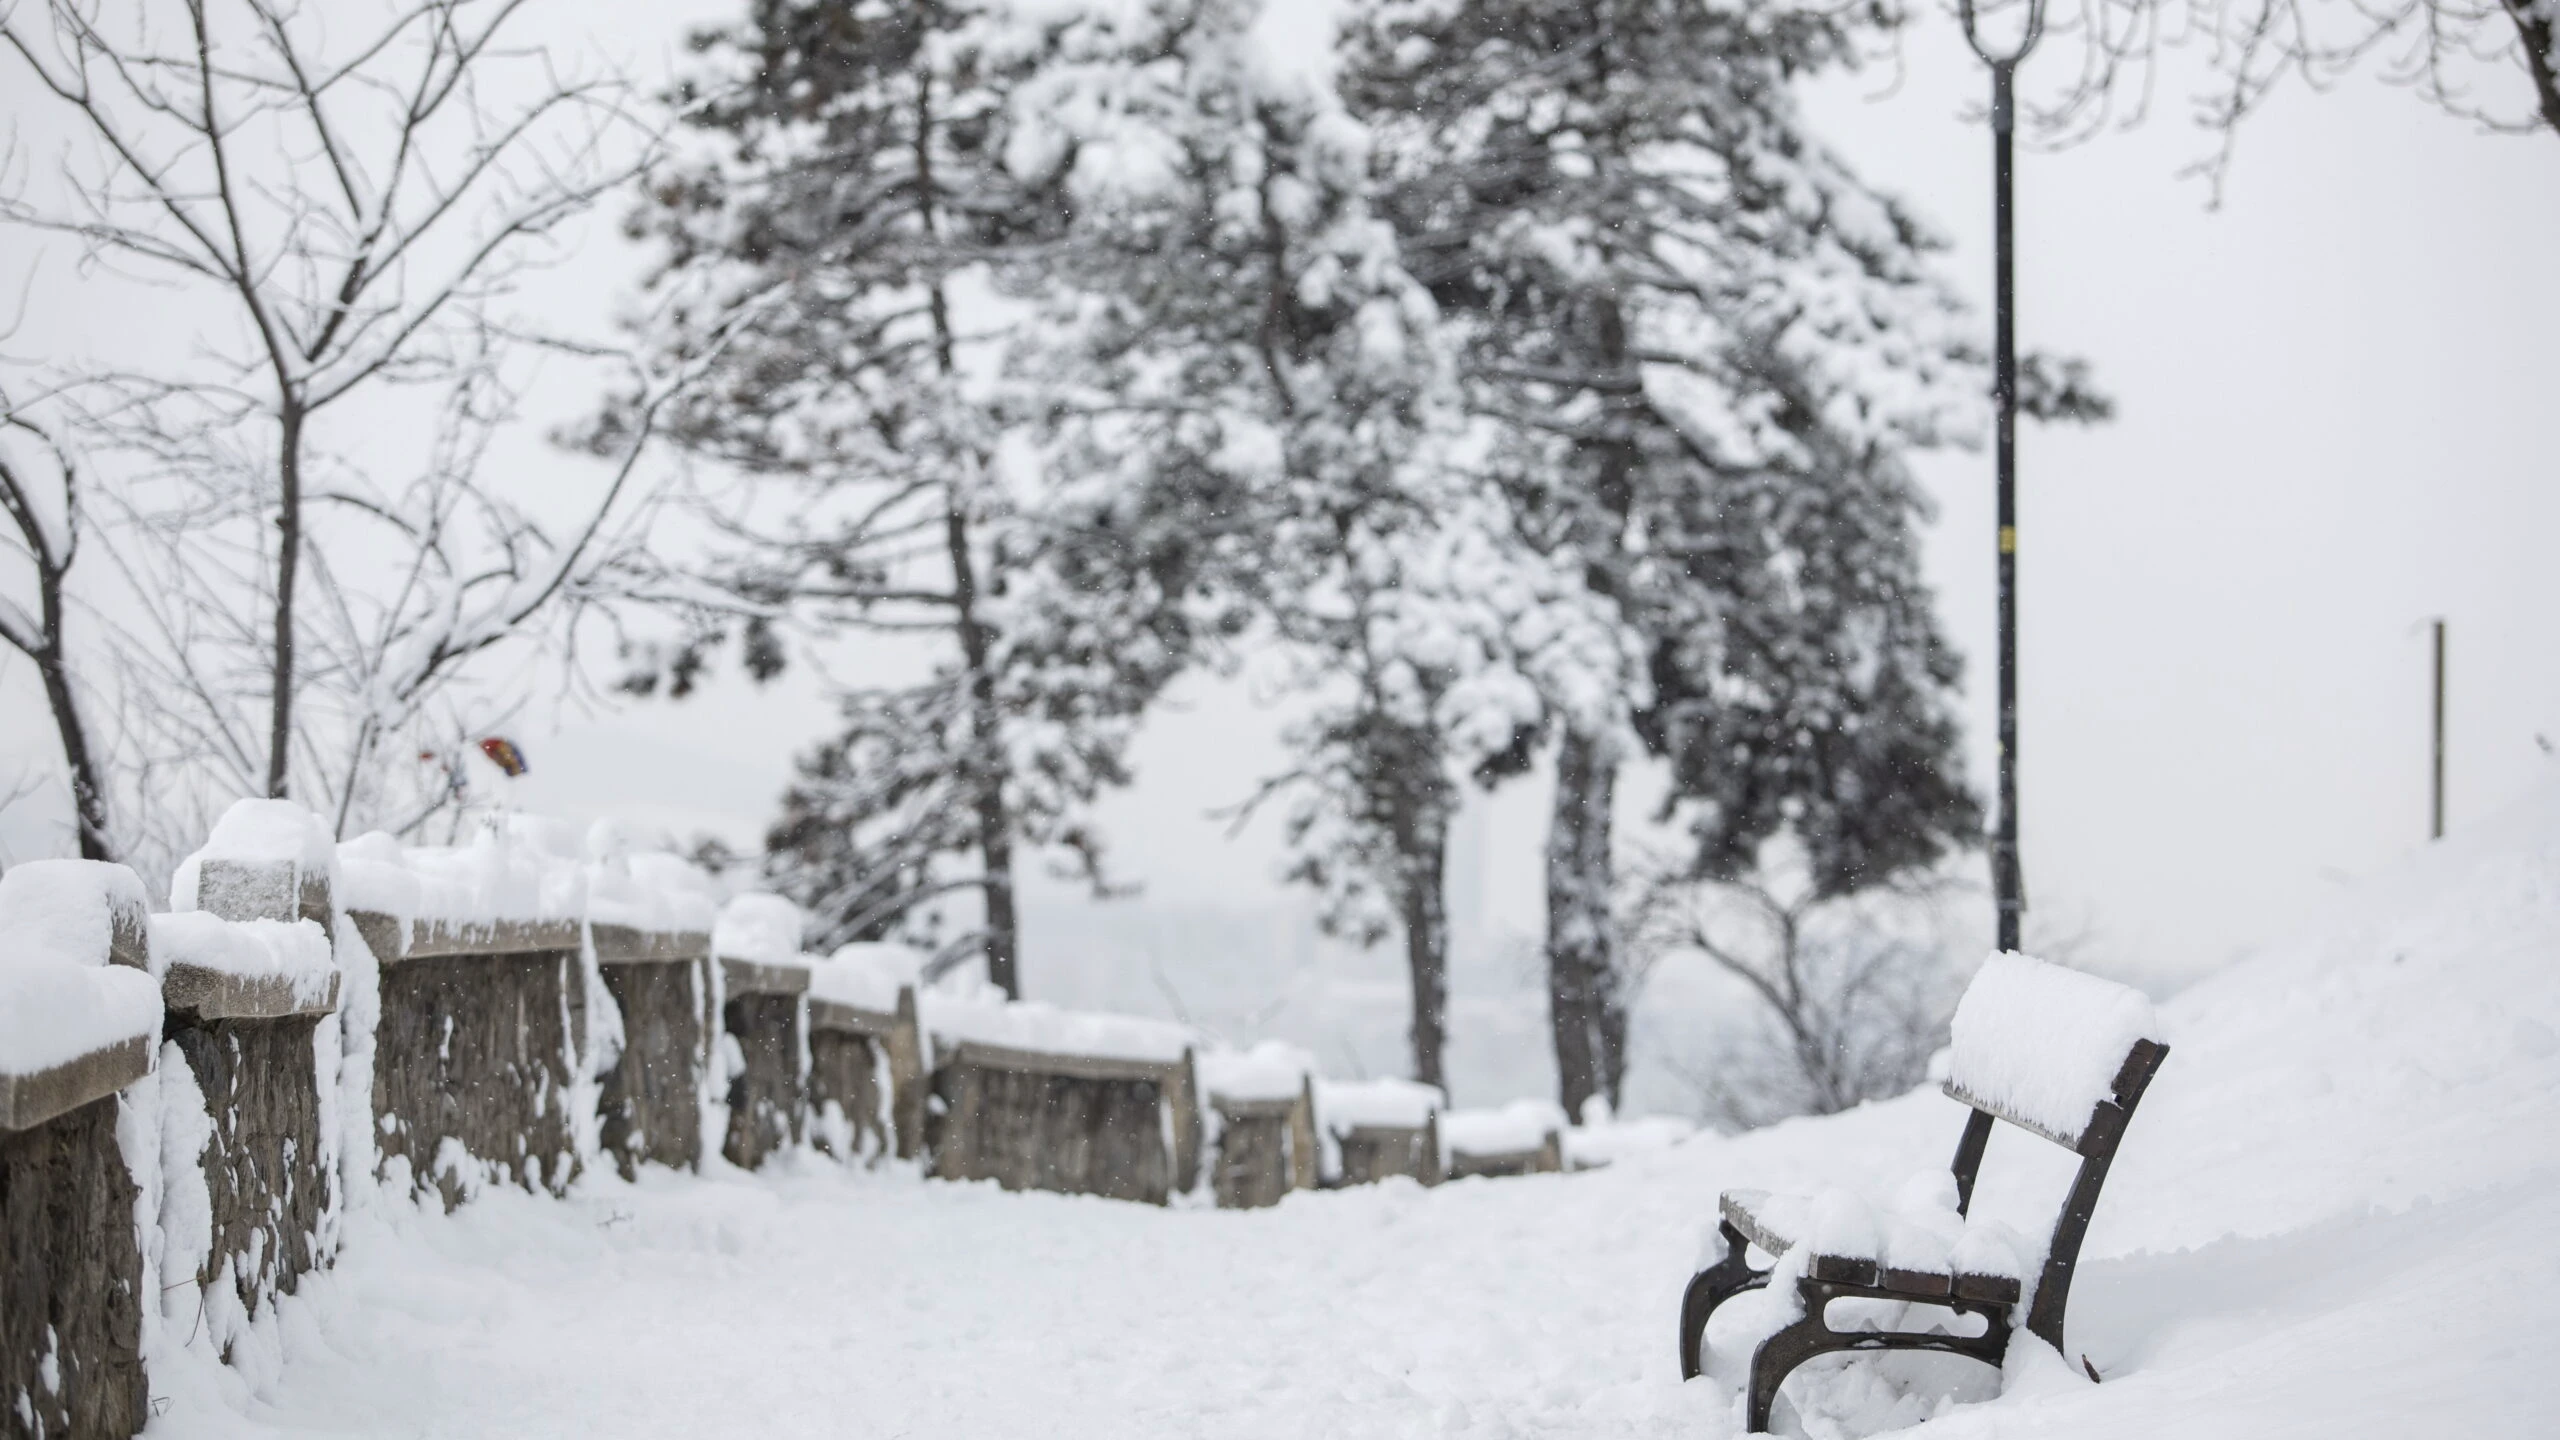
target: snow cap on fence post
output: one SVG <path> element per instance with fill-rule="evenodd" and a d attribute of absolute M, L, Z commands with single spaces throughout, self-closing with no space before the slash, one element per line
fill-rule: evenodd
<path fill-rule="evenodd" d="M 208 1019 L 259 1019 L 332 1013 L 337 1005 L 341 980 L 332 942 L 335 902 L 336 845 L 326 826 L 308 810 L 288 800 L 243 799 L 230 806 L 200 849 L 183 860 L 172 879 L 172 912 L 151 917 L 151 969 L 160 976 L 167 1007 Z"/>
<path fill-rule="evenodd" d="M 122 866 L 82 861 L 39 861 L 13 866 L 0 880 L 0 1133 L 28 1129 L 113 1093 L 151 1072 L 163 1015 L 158 985 L 148 973 L 140 881 Z"/>
<path fill-rule="evenodd" d="M 227 921 L 308 919 L 325 927 L 331 923 L 336 859 L 335 839 L 317 816 L 291 800 L 250 798 L 234 802 L 213 828 L 203 847 L 180 864 L 173 878 L 171 908 L 177 911 L 202 910 Z"/>
<path fill-rule="evenodd" d="M 17 863 L 0 876 L 0 930 L 9 934 L 11 946 L 35 945 L 66 956 L 104 956 L 104 963 L 147 970 L 149 900 L 140 878 L 127 866 L 109 862 L 73 859 L 47 859 Z"/>
<path fill-rule="evenodd" d="M 799 906 L 784 896 L 767 892 L 751 892 L 733 897 L 719 910 L 713 929 L 714 950 L 721 958 L 767 963 L 794 963 L 800 959 L 807 918 Z"/>

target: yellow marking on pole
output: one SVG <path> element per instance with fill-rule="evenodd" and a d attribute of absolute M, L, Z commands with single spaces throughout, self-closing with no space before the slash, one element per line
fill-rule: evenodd
<path fill-rule="evenodd" d="M 2016 530 L 2014 526 L 2001 526 L 1998 532 L 1998 542 L 1999 552 L 2004 555 L 2016 553 L 2017 545 Z"/>

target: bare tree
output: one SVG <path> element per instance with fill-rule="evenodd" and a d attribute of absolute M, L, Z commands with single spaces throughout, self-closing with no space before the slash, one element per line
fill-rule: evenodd
<path fill-rule="evenodd" d="M 463 680 L 470 661 L 509 643 L 572 690 L 582 684 L 578 637 L 590 617 L 621 624 L 629 611 L 690 604 L 688 585 L 650 541 L 661 494 L 635 477 L 667 403 L 696 381 L 733 331 L 713 332 L 705 353 L 656 373 L 636 369 L 614 432 L 580 439 L 611 466 L 587 493 L 542 515 L 522 501 L 533 489 L 489 470 L 490 439 L 518 419 L 516 390 L 494 363 L 465 371 L 446 393 L 434 442 L 411 472 L 380 477 L 353 463 L 325 467 L 307 492 L 312 521 L 293 744 L 301 794 L 342 833 L 372 825 L 405 834 L 459 798 L 462 740 L 498 729 L 530 686 L 517 685 L 503 707 Z M 112 552 L 128 583 L 115 662 L 126 694 L 132 758 L 155 768 L 209 770 L 228 794 L 253 789 L 259 757 L 255 721 L 233 701 L 256 684 L 237 662 L 255 649 L 255 616 L 233 604 L 263 559 L 251 531 L 203 521 L 224 511 L 230 491 L 199 468 L 155 504 L 117 495 Z M 420 756 L 416 768 L 396 764 L 400 740 Z M 742 306 L 739 324 L 760 313 Z"/>
<path fill-rule="evenodd" d="M 75 681 L 66 635 L 67 579 L 81 548 L 83 521 L 79 468 L 56 435 L 25 416 L 0 391 L 0 509 L 15 526 L 15 537 L 0 537 L 0 545 L 19 552 L 28 564 L 33 606 L 0 592 L 0 640 L 26 656 L 38 671 L 67 771 L 81 858 L 103 860 L 118 858 L 109 822 L 107 794 Z M 28 465 L 9 441 L 19 441 L 43 453 L 37 465 Z"/>
<path fill-rule="evenodd" d="M 124 395 L 116 433 L 164 461 L 194 468 L 194 505 L 173 524 L 235 523 L 240 580 L 265 636 L 262 790 L 280 797 L 291 787 L 313 505 L 337 503 L 313 471 L 321 453 L 316 421 L 389 383 L 455 380 L 485 363 L 486 308 L 539 257 L 539 242 L 631 176 L 642 161 L 618 78 L 562 78 L 540 50 L 507 44 L 525 0 L 397 0 L 350 24 L 348 10 L 279 0 L 179 0 L 108 9 L 94 0 L 46 0 L 0 11 L 0 44 L 95 143 L 90 156 L 66 158 L 56 197 L 0 196 L 0 219 L 77 238 L 91 262 L 166 283 L 219 313 L 183 371 L 101 375 Z M 518 596 L 559 594 L 531 562 L 507 580 Z M 488 642 L 454 631 L 463 653 Z"/>
<path fill-rule="evenodd" d="M 2238 126 L 2290 77 L 2323 89 L 2360 65 L 2375 63 L 2390 82 L 2411 86 L 2428 102 L 2498 133 L 2560 132 L 2560 0 L 2080 0 L 2057 15 L 2051 28 L 2082 41 L 2079 71 L 2039 116 L 2051 132 L 2068 139 L 2084 136 L 2115 120 L 2136 121 L 2148 110 L 2163 52 L 2190 44 L 2202 45 L 2216 80 L 2195 98 L 2195 118 L 2218 137 L 2217 151 L 2194 168 L 2219 185 L 2229 163 Z M 2503 66 L 2521 70 L 2529 85 L 2531 104 L 2479 94 L 2481 83 Z M 1982 7 L 1988 14 L 2023 10 L 2023 0 Z"/>
<path fill-rule="evenodd" d="M 1657 868 L 1634 890 L 1628 947 L 1648 965 L 1683 950 L 1700 955 L 1759 1002 L 1750 1021 L 1720 1026 L 1707 1052 L 1663 1056 L 1661 1062 L 1695 1089 L 1705 1111 L 1719 1121 L 1745 1128 L 1801 1113 L 1832 1113 L 1908 1090 L 1923 1079 L 1929 1058 L 1942 1045 L 1960 981 L 1934 931 L 1931 903 L 1936 887 L 1921 881 L 1842 894 L 1787 882 L 1783 867 L 1762 867 L 1730 880 L 1701 880 Z"/>

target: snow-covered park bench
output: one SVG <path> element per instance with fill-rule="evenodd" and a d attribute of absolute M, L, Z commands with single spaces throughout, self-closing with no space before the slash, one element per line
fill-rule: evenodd
<path fill-rule="evenodd" d="M 1802 1362 L 1830 1351 L 1929 1349 L 2002 1365 L 2022 1308 L 2025 1329 L 2062 1353 L 2065 1309 L 2081 1245 L 2131 1115 L 2166 1053 L 2149 1001 L 2127 987 L 2018 955 L 1998 955 L 1985 965 L 1968 989 L 1954 1018 L 1946 1095 L 1972 1108 L 1948 1174 L 1919 1176 L 1888 1208 L 1839 1190 L 1812 1197 L 1733 1189 L 1720 1196 L 1718 1229 L 1684 1295 L 1678 1334 L 1683 1379 L 1701 1374 L 1708 1318 L 1725 1302 L 1749 1292 L 1793 1286 L 1801 1304 L 1768 1306 L 1774 1325 L 1751 1352 L 1746 1430 L 1764 1432 L 1781 1383 Z M 1968 1213 L 1995 1119 L 2077 1153 L 2079 1166 L 2046 1245 L 2038 1249 L 2005 1224 Z M 1834 1328 L 1827 1307 L 1841 1299 L 1897 1302 L 1922 1308 L 1883 1328 Z M 1909 1323 L 1936 1312 L 1981 1316 L 1987 1328 L 1973 1337 Z M 1766 1267 L 1751 1264 L 1754 1249 L 1774 1257 Z"/>

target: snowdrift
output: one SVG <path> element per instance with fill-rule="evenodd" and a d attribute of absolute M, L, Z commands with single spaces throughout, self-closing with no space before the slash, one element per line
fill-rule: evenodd
<path fill-rule="evenodd" d="M 1720 1188 L 1876 1187 L 1945 1164 L 1965 1112 L 1933 1092 L 1742 1135 L 1636 1148 L 1592 1173 L 1294 1194 L 1265 1211 L 1146 1208 L 786 1162 L 779 1173 L 585 1177 L 564 1202 L 499 1193 L 450 1218 L 394 1203 L 351 1216 L 341 1264 L 286 1303 L 286 1363 L 254 1394 L 228 1374 L 177 1386 L 153 1436 L 439 1434 L 1110 1436 L 1625 1436 L 1717 1440 L 1739 1429 L 1728 1380 L 1676 1381 L 1674 1310 Z M 1811 1436 L 2029 1437 L 2524 1436 L 2549 1433 L 2560 1390 L 2544 1348 L 2560 1331 L 2560 785 L 2346 896 L 2322 929 L 2238 965 L 2159 1007 L 2175 1053 L 2153 1086 L 2110 1180 L 2073 1296 L 2068 1360 L 2015 1364 L 2006 1379 L 1922 1357 L 1837 1357 L 1806 1367 L 1780 1404 L 1779 1429 Z M 2060 1178 L 2049 1146 L 1995 1138 L 1977 1203 L 2006 1219 L 2048 1218 Z"/>

